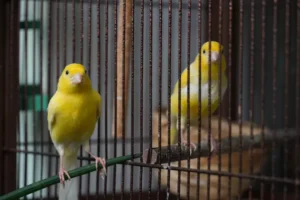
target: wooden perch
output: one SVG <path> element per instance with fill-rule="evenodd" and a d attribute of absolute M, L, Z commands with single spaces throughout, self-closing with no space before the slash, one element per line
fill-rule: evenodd
<path fill-rule="evenodd" d="M 203 141 L 197 145 L 197 149 L 193 150 L 184 145 L 181 145 L 181 158 L 180 155 L 180 149 L 179 145 L 175 144 L 170 146 L 170 154 L 167 146 L 162 147 L 160 152 L 158 148 L 146 149 L 143 153 L 143 163 L 159 164 L 159 155 L 160 157 L 160 163 L 174 162 L 175 161 L 186 160 L 190 157 L 191 158 L 206 157 L 210 155 L 210 150 L 208 145 L 208 141 Z M 259 134 L 252 137 L 248 135 L 242 137 L 241 141 L 239 137 L 232 137 L 231 141 L 227 138 L 222 139 L 221 142 L 217 141 L 221 147 L 221 151 L 217 153 L 218 147 L 216 150 L 216 154 L 222 154 L 227 153 L 231 150 L 232 152 L 236 152 L 240 151 L 249 150 L 250 147 L 255 148 L 260 148 L 262 141 L 262 135 Z M 284 131 L 276 131 L 276 139 L 271 132 L 265 133 L 264 140 L 264 146 L 267 148 L 271 146 L 273 142 L 277 143 L 281 143 L 285 138 L 289 140 L 295 140 L 297 135 L 295 131 L 289 131 L 288 134 Z"/>
<path fill-rule="evenodd" d="M 132 0 L 120 0 L 119 3 L 118 31 L 117 42 L 117 72 L 116 70 L 117 78 L 117 82 L 116 89 L 117 87 L 116 96 L 116 121 L 113 120 L 113 124 L 112 125 L 113 129 L 112 133 L 114 137 L 115 133 L 118 138 L 122 137 L 123 129 L 126 123 L 126 114 L 128 90 L 128 75 L 130 62 L 131 42 L 131 29 L 132 7 Z M 115 129 L 115 123 L 117 123 L 116 130 Z"/>

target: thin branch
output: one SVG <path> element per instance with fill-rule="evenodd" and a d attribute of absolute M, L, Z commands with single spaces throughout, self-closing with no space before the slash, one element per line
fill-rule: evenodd
<path fill-rule="evenodd" d="M 46 179 L 36 182 L 24 187 L 7 194 L 0 197 L 0 200 L 3 200 L 18 199 L 27 195 L 35 192 L 42 189 L 58 183 L 60 182 L 60 180 L 58 176 L 53 176 Z M 92 172 L 96 170 L 96 168 L 95 164 L 91 164 L 72 170 L 68 171 L 69 174 L 71 178 L 72 178 L 86 174 Z M 113 158 L 108 160 L 106 166 L 110 166 L 118 164 L 121 164 L 132 159 L 132 157 L 137 158 L 141 156 L 141 154 L 134 154 L 136 155 L 131 155 Z M 98 169 L 102 169 L 102 165 L 100 164 L 99 163 Z M 65 174 L 65 179 L 67 180 L 68 178 Z"/>
<path fill-rule="evenodd" d="M 236 152 L 243 150 L 249 150 L 250 147 L 255 148 L 260 148 L 262 143 L 262 139 L 264 138 L 264 146 L 267 147 L 272 145 L 274 141 L 280 145 L 284 139 L 293 140 L 298 136 L 295 130 L 291 130 L 287 133 L 281 129 L 280 131 L 276 131 L 276 134 L 274 135 L 268 132 L 263 135 L 261 134 L 256 135 L 251 138 L 251 136 L 233 137 L 231 139 L 227 138 L 221 140 L 220 143 L 218 140 L 217 143 L 221 146 L 221 150 L 219 153 L 218 150 L 220 148 L 217 148 L 215 153 L 218 154 L 228 153 L 229 151 Z M 187 160 L 189 158 L 208 157 L 211 153 L 208 145 L 208 141 L 203 141 L 199 144 L 198 144 L 196 149 L 191 149 L 187 146 L 181 144 L 181 150 L 178 144 L 171 145 L 170 150 L 170 154 L 167 146 L 161 148 L 161 151 L 159 152 L 158 148 L 146 149 L 143 153 L 143 162 L 145 163 L 158 164 L 158 158 L 160 154 L 160 163 L 166 163 L 170 160 L 171 162 L 183 160 Z M 180 150 L 182 155 L 180 157 Z M 242 146 L 239 145 L 242 144 Z"/>

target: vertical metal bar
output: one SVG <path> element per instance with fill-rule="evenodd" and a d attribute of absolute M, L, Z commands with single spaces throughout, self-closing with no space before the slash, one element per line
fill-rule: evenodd
<path fill-rule="evenodd" d="M 187 115 L 187 140 L 189 145 L 191 141 L 190 138 L 190 57 L 191 39 L 191 0 L 189 0 L 188 3 L 188 23 L 187 47 L 187 65 L 188 79 L 187 81 L 188 85 L 187 90 L 188 88 L 187 95 L 188 100 L 187 105 L 188 110 Z M 190 198 L 190 173 L 188 170 L 187 175 L 187 199 L 189 200 Z M 190 157 L 188 157 L 187 164 L 187 168 L 190 169 Z"/>
<path fill-rule="evenodd" d="M 117 130 L 117 90 L 117 73 L 116 75 L 117 69 L 117 29 L 117 16 L 118 18 L 117 14 L 118 10 L 117 5 L 118 0 L 115 0 L 114 3 L 114 51 L 114 66 L 115 64 L 114 73 L 115 71 L 114 78 L 114 109 L 115 107 L 114 114 L 114 130 Z M 114 166 L 113 175 L 113 199 L 115 199 L 116 187 L 116 170 L 117 170 L 116 166 Z M 114 157 L 116 157 L 117 153 L 117 134 L 115 134 L 114 137 Z"/>
<path fill-rule="evenodd" d="M 92 45 L 91 43 L 92 29 L 92 0 L 89 0 L 89 4 L 88 21 L 88 52 L 87 50 L 88 54 L 87 54 L 88 56 L 87 71 L 90 77 L 92 71 L 91 62 Z"/>
<path fill-rule="evenodd" d="M 5 19 L 8 21 L 4 21 L 4 26 L 8 29 L 8 33 L 4 39 L 7 39 L 7 43 L 4 44 L 7 45 L 7 53 L 5 61 L 7 65 L 5 65 L 4 84 L 5 99 L 4 100 L 4 122 L 3 143 L 6 148 L 16 148 L 17 130 L 19 118 L 19 81 L 18 76 L 15 76 L 15 74 L 19 74 L 19 15 L 20 8 L 19 7 L 20 1 L 9 1 L 4 3 L 6 4 L 4 13 L 6 14 Z M 3 156 L 4 157 L 3 162 L 4 163 L 3 180 L 5 184 L 3 184 L 3 193 L 7 193 L 12 191 L 16 189 L 16 153 L 12 152 L 5 152 Z"/>
<path fill-rule="evenodd" d="M 0 173 L 1 181 L 0 190 L 1 194 L 4 194 L 8 192 L 6 186 L 7 183 L 5 177 L 5 173 L 7 166 L 6 159 L 5 161 L 6 152 L 4 151 L 4 147 L 7 146 L 6 141 L 6 135 L 5 131 L 6 127 L 6 115 L 5 111 L 6 105 L 5 107 L 7 97 L 6 97 L 5 93 L 7 89 L 6 86 L 6 79 L 5 79 L 7 72 L 7 68 L 6 66 L 10 65 L 10 61 L 9 56 L 10 55 L 12 46 L 10 44 L 11 38 L 10 40 L 11 20 L 10 9 L 10 5 L 6 2 L 2 1 L 1 3 L 0 10 L 0 15 L 1 15 L 0 19 L 2 23 L 0 24 L 4 24 L 6 32 L 0 32 L 1 45 L 4 48 L 0 48 L 1 54 L 0 52 L 1 60 L 0 58 L 1 66 L 0 64 L 1 71 L 4 73 L 0 73 L 1 78 L 1 82 L 0 87 L 1 87 L 0 94 L 1 92 L 0 101 L 0 110 L 1 108 L 0 117 L 0 127 L 3 134 L 0 134 L 0 142 L 1 148 L 0 155 L 0 159 L 4 161 L 2 165 L 0 165 Z M 9 188 L 8 190 L 14 190 L 17 185 L 16 185 L 12 187 L 14 188 Z"/>
<path fill-rule="evenodd" d="M 299 152 L 298 151 L 300 147 L 300 135 L 299 137 L 300 130 L 300 126 L 298 122 L 300 121 L 300 89 L 299 91 L 300 85 L 300 24 L 299 26 L 300 18 L 300 0 L 298 0 L 297 3 L 297 14 L 296 12 L 297 18 L 297 29 L 296 38 L 297 43 L 296 48 L 296 67 L 297 65 L 296 72 L 296 88 L 295 86 L 296 92 L 295 90 L 296 96 L 296 106 L 295 104 L 296 110 L 296 132 L 298 133 L 298 137 L 296 137 L 295 150 L 295 156 L 296 164 L 295 168 L 296 180 L 297 181 L 299 182 L 300 178 L 299 176 L 300 166 Z M 295 185 L 295 200 L 299 198 L 300 196 L 300 192 L 299 185 L 298 187 L 296 183 Z"/>
<path fill-rule="evenodd" d="M 262 18 L 261 29 L 262 33 L 261 40 L 261 82 L 261 103 L 260 108 L 261 112 L 260 114 L 261 118 L 262 136 L 263 140 L 262 138 L 261 147 L 263 153 L 265 148 L 264 145 L 264 137 L 265 131 L 264 133 L 265 121 L 265 50 L 266 38 L 265 40 L 266 35 L 265 30 L 266 32 L 266 0 L 262 0 Z M 260 187 L 260 199 L 263 200 L 264 198 L 264 184 L 265 183 L 261 182 Z"/>
<path fill-rule="evenodd" d="M 221 95 L 222 89 L 222 78 L 221 71 L 222 59 L 220 59 L 218 63 L 218 82 L 219 88 L 218 93 L 218 97 L 220 100 L 218 118 L 218 139 L 220 142 L 221 138 L 221 124 L 222 108 L 222 104 L 221 102 L 222 98 L 222 93 Z M 217 3 L 219 3 L 218 24 L 218 40 L 221 45 L 222 43 L 222 29 L 223 7 L 222 0 L 221 0 Z M 221 177 L 219 174 L 218 179 L 218 199 L 222 198 L 221 197 Z M 221 154 L 219 154 L 218 157 L 218 170 L 221 171 L 221 164 L 222 160 L 221 158 Z M 219 144 L 219 151 L 221 151 L 221 147 Z M 220 51 L 219 53 L 221 54 L 222 52 Z M 223 46 L 225 46 L 224 43 Z M 230 161 L 229 162 L 230 164 Z M 230 185 L 229 186 L 230 188 Z"/>
<path fill-rule="evenodd" d="M 63 64 L 63 69 L 66 65 L 67 61 L 66 47 L 67 49 L 66 45 L 67 46 L 67 20 L 68 11 L 67 6 L 67 0 L 64 0 L 64 20 L 63 27 L 64 37 L 63 41 L 64 39 L 63 50 L 63 55 L 64 59 Z"/>
<path fill-rule="evenodd" d="M 199 52 L 201 48 L 201 42 L 202 32 L 201 34 L 203 24 L 202 23 L 202 0 L 198 0 L 198 44 L 197 53 L 201 54 L 200 53 L 202 52 Z M 201 144 L 201 120 L 202 122 L 201 111 L 202 107 L 201 103 L 199 103 L 198 108 L 198 134 L 197 143 L 200 144 Z M 202 101 L 201 96 L 201 73 L 201 56 L 199 56 L 199 58 L 198 62 L 200 66 L 199 65 L 198 72 L 199 76 L 198 80 L 199 86 L 198 97 L 198 101 L 200 102 Z M 200 199 L 200 173 L 197 173 L 197 188 L 196 193 L 197 199 Z M 200 169 L 200 157 L 198 157 L 197 160 L 197 169 Z M 201 146 L 200 147 L 201 149 Z"/>
<path fill-rule="evenodd" d="M 179 147 L 181 147 L 181 134 L 185 134 L 180 131 L 182 131 L 184 127 L 181 127 L 183 118 L 182 116 L 181 103 L 182 99 L 181 98 L 181 82 L 182 84 L 181 75 L 181 70 L 182 72 L 181 66 L 182 60 L 181 62 L 181 58 L 182 38 L 182 0 L 179 0 L 178 3 L 178 89 L 179 87 L 178 94 L 178 130 L 179 134 L 177 134 Z M 178 191 L 177 193 L 178 199 L 181 195 L 181 172 L 182 171 L 178 170 L 177 190 Z M 181 150 L 179 153 L 180 160 L 178 162 L 178 167 L 181 167 Z"/>
<path fill-rule="evenodd" d="M 295 147 L 295 158 L 296 164 L 295 166 L 296 182 L 298 181 L 299 184 L 300 178 L 299 176 L 300 168 L 299 150 L 300 146 L 300 134 L 299 136 L 300 130 L 300 124 L 298 123 L 300 120 L 300 89 L 299 91 L 300 85 L 300 24 L 299 26 L 300 20 L 300 0 L 298 0 L 297 3 L 297 14 L 296 12 L 297 18 L 297 26 L 296 31 L 297 29 L 296 38 L 297 43 L 296 48 L 296 67 L 297 65 L 296 72 L 296 88 L 295 86 L 296 92 L 295 90 L 296 96 L 296 100 L 295 104 L 296 112 L 295 122 L 296 126 L 296 133 L 297 131 L 298 135 L 296 138 Z M 299 193 L 300 193 L 299 185 L 295 184 L 295 200 L 299 199 L 300 195 Z"/>
<path fill-rule="evenodd" d="M 172 61 L 171 57 L 172 51 L 172 12 L 172 0 L 168 0 L 168 117 L 168 153 L 170 154 L 171 151 L 170 148 L 171 143 L 170 138 L 170 126 L 171 122 L 170 113 L 170 106 L 171 88 L 172 88 L 171 83 L 171 77 Z M 167 196 L 169 195 L 170 191 L 170 171 L 168 168 L 167 181 Z M 170 156 L 168 159 L 168 165 L 170 165 Z"/>
<path fill-rule="evenodd" d="M 80 36 L 80 57 L 80 63 L 82 63 L 83 65 L 84 62 L 83 57 L 84 59 L 83 52 L 83 40 L 84 36 L 83 29 L 83 0 L 80 0 Z M 89 179 L 88 177 L 87 179 L 87 183 L 85 184 L 83 184 L 83 180 L 82 176 L 80 176 L 79 181 L 79 196 L 82 196 L 82 190 L 82 189 L 84 185 L 88 185 Z M 74 48 L 73 51 L 73 55 L 74 57 L 73 62 L 75 62 L 76 58 L 76 49 Z M 75 40 L 76 36 L 75 31 L 73 33 L 73 39 L 74 37 L 73 44 L 73 48 L 74 46 L 75 47 L 75 43 L 74 45 L 76 38 Z M 83 155 L 83 149 L 84 148 L 80 147 L 80 157 L 84 156 Z M 84 160 L 80 159 L 80 167 L 83 166 L 83 161 Z M 74 14 L 75 12 L 75 2 L 74 4 Z M 89 191 L 88 190 L 86 195 L 88 196 Z M 75 26 L 74 28 L 73 26 L 73 30 L 76 30 Z M 90 155 L 87 156 L 90 158 Z M 75 21 L 75 17 L 74 15 L 74 19 Z M 85 191 L 83 190 L 84 191 L 83 194 Z"/>
<path fill-rule="evenodd" d="M 0 46 L 3 48 L 0 48 L 0 69 L 2 73 L 0 75 L 0 132 L 4 133 L 4 118 L 5 120 L 4 113 L 5 91 L 5 67 L 7 63 L 8 48 L 7 41 L 9 27 L 7 23 L 8 21 L 6 14 L 6 6 L 5 2 L 1 2 L 0 5 L 0 23 L 5 27 L 5 31 L 1 31 L 0 36 Z M 4 178 L 4 162 L 0 167 L 0 194 L 4 194 L 4 183 L 5 185 Z M 0 159 L 3 163 L 4 159 L 4 134 L 0 134 Z"/>
<path fill-rule="evenodd" d="M 289 94 L 289 63 L 290 55 L 289 51 L 290 45 L 289 33 L 290 27 L 290 1 L 286 0 L 285 3 L 285 53 L 284 51 L 285 56 L 284 61 L 285 59 L 285 63 L 284 65 L 285 71 L 284 96 L 285 96 L 284 103 L 284 130 L 285 134 L 288 134 L 288 130 L 289 116 L 288 118 L 289 112 L 289 108 L 288 104 L 289 100 L 288 96 Z M 289 136 L 285 135 L 284 142 L 284 167 L 284 178 L 287 178 L 288 174 L 288 137 Z M 284 186 L 284 200 L 287 200 L 287 193 L 288 187 L 285 183 Z"/>
<path fill-rule="evenodd" d="M 131 46 L 132 44 L 131 51 L 131 148 L 132 162 L 134 159 L 133 155 L 134 153 L 134 138 L 135 136 L 134 131 L 135 133 L 134 126 L 134 121 L 135 121 L 134 117 L 135 111 L 134 107 L 135 107 L 134 101 L 135 95 L 135 86 L 134 81 L 135 75 L 134 77 L 135 71 L 135 67 L 134 62 L 135 64 L 134 54 L 135 56 L 134 47 L 134 38 L 135 30 L 134 32 L 135 18 L 135 3 L 136 2 L 132 1 L 132 12 L 131 17 L 132 15 L 131 26 L 131 42 L 132 40 Z M 134 171 L 134 167 L 132 164 L 130 167 L 130 199 L 134 198 L 133 197 L 133 183 L 134 177 L 133 175 Z"/>
<path fill-rule="evenodd" d="M 122 105 L 122 121 L 123 121 L 121 133 L 122 133 L 122 155 L 125 156 L 125 113 L 126 113 L 125 108 L 125 103 L 127 103 L 127 100 L 125 100 L 125 40 L 129 38 L 124 37 L 126 36 L 126 34 L 125 27 L 127 23 L 126 14 L 126 1 L 123 1 L 122 10 L 123 8 L 123 20 L 122 25 L 123 23 L 122 32 L 122 100 L 123 98 Z M 125 172 L 125 165 L 122 165 L 122 169 L 121 188 L 121 196 L 122 200 L 124 198 Z M 117 131 L 119 131 L 116 128 L 116 135 L 118 135 Z M 116 71 L 117 73 L 119 72 L 117 71 Z"/>
<path fill-rule="evenodd" d="M 32 49 L 33 55 L 33 85 L 36 85 L 36 78 L 35 80 L 36 74 L 36 52 L 35 54 L 36 48 L 36 1 L 34 0 L 33 3 L 33 43 L 33 51 Z M 33 121 L 34 119 L 33 128 L 33 132 L 34 136 L 35 136 L 36 132 L 36 110 L 35 101 L 35 97 L 36 93 L 34 88 L 31 95 L 32 95 L 33 115 Z M 32 170 L 33 178 L 33 182 L 37 181 L 36 180 L 36 165 L 37 163 L 35 162 L 36 158 L 36 154 L 34 154 L 33 157 L 33 166 Z M 34 137 L 33 138 L 33 151 L 36 152 L 37 150 L 37 142 L 36 137 Z M 33 197 L 34 199 L 35 195 L 33 192 Z"/>
<path fill-rule="evenodd" d="M 11 4 L 7 4 L 8 22 L 8 36 L 7 34 L 8 40 L 7 44 L 8 48 L 7 61 L 8 66 L 12 66 L 13 64 L 11 56 L 14 50 L 13 43 L 13 37 L 11 36 L 11 32 L 13 29 L 13 15 L 9 14 L 12 9 L 13 9 L 13 5 Z M 10 89 L 8 84 L 10 84 L 8 80 L 5 77 L 7 77 L 9 75 L 9 71 L 7 67 L 6 66 L 4 80 L 5 80 L 4 86 L 5 84 L 5 90 L 4 94 L 6 94 L 6 96 Z M 4 130 L 5 136 L 4 141 L 4 145 L 7 146 L 7 137 L 8 133 L 6 133 L 7 128 L 9 124 L 9 122 L 4 122 Z M 6 108 L 8 103 L 8 99 L 7 96 L 4 101 L 5 106 L 4 109 L 5 117 L 4 115 L 4 119 L 5 119 L 9 116 Z M 9 166 L 6 166 L 6 167 L 4 170 L 4 178 L 7 171 L 8 167 Z M 8 192 L 7 190 L 8 188 L 7 187 L 6 189 L 4 185 L 4 192 Z M 15 188 L 16 187 L 12 187 L 8 190 L 14 190 Z M 8 160 L 4 161 L 5 165 L 7 165 L 7 161 Z M 8 156 L 4 154 L 4 158 L 6 156 Z M 7 181 L 5 183 L 6 186 L 7 182 Z M 19 175 L 18 173 L 18 177 L 19 179 Z M 7 179 L 3 179 L 5 180 L 9 180 Z M 13 147 L 16 148 L 16 147 L 17 146 Z"/>
<path fill-rule="evenodd" d="M 60 11 L 59 0 L 56 0 L 56 81 L 58 81 L 60 73 L 60 53 L 59 49 L 60 49 L 59 47 L 60 35 Z"/>
<path fill-rule="evenodd" d="M 232 116 L 231 118 L 232 110 L 232 37 L 233 13 L 233 4 L 232 0 L 230 0 L 229 3 L 229 19 L 228 38 L 228 117 L 229 143 L 229 147 L 230 149 L 228 155 L 228 161 L 229 159 L 228 166 L 228 170 L 230 174 L 232 170 L 232 161 L 231 163 L 232 157 L 232 143 L 231 139 L 232 135 L 232 128 L 231 124 Z M 231 184 L 231 176 L 229 176 L 228 179 L 228 199 L 232 198 L 231 197 L 231 189 L 232 191 Z"/>
<path fill-rule="evenodd" d="M 159 153 L 161 150 L 161 139 L 162 133 L 161 135 L 162 126 L 161 122 L 162 106 L 162 0 L 159 0 L 159 52 L 158 71 L 159 86 L 158 91 L 159 98 L 158 107 L 159 114 L 158 125 L 158 145 Z M 158 169 L 158 182 L 157 199 L 161 198 L 160 197 L 161 183 L 161 169 Z M 161 158 L 160 153 L 158 157 L 159 163 L 161 162 Z"/>
<path fill-rule="evenodd" d="M 42 0 L 40 3 L 40 56 L 39 54 L 40 60 L 40 74 L 39 72 L 40 80 L 40 88 L 39 88 L 41 96 L 40 105 L 43 105 L 44 96 L 43 93 L 43 80 L 44 76 L 43 69 L 43 65 L 44 63 L 42 57 L 43 59 L 43 52 L 44 54 L 43 47 L 44 47 L 43 42 L 43 37 L 44 31 L 43 27 L 44 23 L 44 0 Z M 44 164 L 44 145 L 45 147 L 44 140 L 44 134 L 41 134 L 41 167 L 40 180 L 44 179 L 43 178 Z M 41 121 L 41 125 L 40 132 L 43 133 L 44 129 L 44 113 L 42 108 L 39 113 L 39 116 Z M 43 195 L 42 190 L 40 190 L 40 199 L 42 199 Z"/>
<path fill-rule="evenodd" d="M 105 77 L 104 84 L 105 88 L 104 101 L 105 105 L 104 116 L 105 121 L 104 122 L 104 132 L 107 133 L 108 131 L 108 114 L 107 116 L 108 98 L 108 59 L 108 0 L 106 0 L 105 5 Z M 105 146 L 105 157 L 107 160 L 108 154 L 108 149 L 107 134 L 104 134 Z M 107 191 L 107 178 L 105 178 L 104 181 L 104 199 L 106 199 Z M 106 169 L 107 171 L 108 174 L 108 169 Z"/>
<path fill-rule="evenodd" d="M 276 126 L 276 109 L 277 101 L 276 103 L 277 93 L 277 45 L 277 22 L 278 24 L 277 16 L 277 12 L 278 9 L 277 4 L 279 2 L 275 1 L 273 3 L 273 49 L 272 56 L 273 54 L 272 65 L 272 76 L 273 80 L 272 87 L 273 94 L 272 99 L 272 125 L 275 126 Z M 274 155 L 274 154 L 276 147 L 275 140 L 273 142 L 272 145 L 272 170 L 272 177 L 276 176 L 275 175 L 275 171 L 276 155 Z M 275 199 L 275 187 L 274 183 L 272 183 L 271 188 L 271 199 Z M 275 139 L 276 135 L 276 133 L 274 129 L 272 133 L 274 137 L 274 139 Z"/>
<path fill-rule="evenodd" d="M 100 93 L 101 89 L 101 43 L 101 28 L 100 23 L 101 19 L 100 14 L 100 6 L 101 8 L 100 0 L 98 0 L 97 3 L 97 44 L 97 57 L 98 65 L 97 69 L 98 83 L 98 90 Z M 100 120 L 98 120 L 97 137 L 97 155 L 100 155 L 101 134 L 101 124 Z M 98 176 L 97 175 L 96 182 L 96 197 L 99 198 L 100 181 L 100 177 Z M 90 47 L 90 54 L 91 52 L 91 45 Z M 90 5 L 90 10 L 91 8 L 91 3 Z M 103 112 L 104 109 L 103 108 L 102 111 Z M 91 42 L 90 40 L 89 43 Z M 103 98 L 103 93 L 102 96 Z M 91 59 L 91 56 L 90 57 Z M 91 69 L 91 66 L 90 67 Z M 102 105 L 101 106 L 102 108 Z M 106 107 L 105 109 L 106 110 Z"/>
<path fill-rule="evenodd" d="M 60 53 L 59 49 L 60 37 L 60 7 L 59 3 L 60 4 L 59 0 L 56 0 L 56 28 L 55 26 L 56 32 L 56 66 L 56 81 L 57 83 L 60 75 Z M 55 157 L 55 163 L 56 163 L 55 167 L 55 171 L 57 172 L 59 171 L 58 166 L 59 168 L 59 157 Z M 56 183 L 54 187 L 55 189 L 55 197 L 59 195 L 57 193 L 59 185 L 57 184 Z"/>
<path fill-rule="evenodd" d="M 143 96 L 144 98 L 143 92 L 144 94 L 143 87 L 144 69 L 143 65 L 144 65 L 143 61 L 144 57 L 143 55 L 144 49 L 144 0 L 141 0 L 141 22 L 140 33 L 141 37 L 140 44 L 141 42 L 140 51 L 140 152 L 144 151 L 143 150 Z M 139 190 L 139 198 L 140 200 L 142 199 L 142 195 L 143 171 L 143 167 L 140 167 L 140 171 Z M 142 163 L 142 158 L 140 160 Z"/>
<path fill-rule="evenodd" d="M 254 111 L 254 55 L 255 50 L 254 47 L 254 42 L 255 38 L 254 34 L 255 28 L 254 30 L 255 22 L 255 17 L 254 12 L 255 4 L 254 0 L 251 0 L 250 3 L 250 50 L 250 78 L 249 76 L 250 82 L 249 84 L 250 86 L 249 94 L 250 98 L 249 112 L 250 128 L 250 135 L 251 139 L 253 139 L 253 135 Z M 253 174 L 253 149 L 251 145 L 250 147 L 250 161 L 249 159 L 250 165 L 250 174 Z M 251 200 L 252 198 L 252 191 L 253 187 L 251 181 L 249 185 L 248 196 Z"/>
<path fill-rule="evenodd" d="M 239 133 L 240 140 L 239 149 L 239 154 L 240 152 L 239 159 L 239 173 L 242 173 L 242 130 L 243 122 L 242 124 L 243 106 L 243 60 L 243 16 L 244 12 L 243 5 L 243 1 L 240 1 L 239 4 L 239 43 L 238 41 L 239 47 L 239 51 L 240 53 L 238 58 L 238 62 L 239 70 L 238 68 L 239 74 L 239 94 L 238 113 Z M 242 190 L 242 178 L 239 178 L 239 195 L 241 194 Z"/>
<path fill-rule="evenodd" d="M 89 0 L 89 4 L 88 21 L 88 48 L 87 53 L 88 51 L 87 58 L 87 71 L 90 77 L 92 71 L 91 62 L 91 56 L 92 52 L 91 41 L 92 27 L 91 29 L 92 23 L 92 0 Z M 87 182 L 87 199 L 89 198 L 90 194 L 90 181 L 91 183 L 90 177 L 90 173 L 88 173 Z M 91 146 L 90 139 L 89 140 L 90 149 L 92 148 Z M 91 162 L 89 159 L 88 164 L 92 163 Z M 100 124 L 97 125 L 100 127 Z M 98 175 L 97 177 L 99 177 Z"/>
<path fill-rule="evenodd" d="M 211 147 L 211 114 L 212 116 L 211 109 L 211 43 L 209 42 L 208 54 L 209 58 L 208 60 L 209 64 L 208 71 L 208 142 L 209 150 Z M 211 41 L 212 39 L 212 0 L 209 0 L 208 3 L 208 41 Z M 207 174 L 207 200 L 211 199 L 210 198 L 210 174 Z M 211 164 L 211 153 L 208 158 L 208 170 L 210 170 Z"/>
<path fill-rule="evenodd" d="M 76 55 L 75 53 L 76 45 L 75 41 L 76 39 L 75 35 L 76 37 L 75 30 L 75 22 L 76 24 L 75 17 L 75 12 L 76 12 L 75 8 L 76 10 L 75 5 L 75 0 L 72 0 L 72 48 L 73 52 L 72 57 L 72 62 L 75 62 Z M 80 182 L 79 180 L 80 184 L 78 185 L 81 185 L 81 175 L 80 178 Z M 81 189 L 78 191 L 81 192 Z"/>
<path fill-rule="evenodd" d="M 74 63 L 75 62 L 76 54 L 76 19 L 75 17 L 76 13 L 75 0 L 73 0 L 72 3 L 72 61 L 70 62 Z M 79 185 L 78 183 L 79 189 L 78 187 L 79 191 L 79 197 L 82 196 L 82 176 L 80 176 L 79 179 Z M 82 148 L 80 148 L 80 156 L 82 156 Z M 80 159 L 80 167 L 82 166 L 82 162 Z"/>
<path fill-rule="evenodd" d="M 47 82 L 47 89 L 48 95 L 50 98 L 51 94 L 51 80 L 52 78 L 51 73 L 51 69 L 52 61 L 51 63 L 52 57 L 52 18 L 52 1 L 49 1 L 48 21 L 48 31 L 47 29 L 48 35 L 48 66 L 47 73 L 48 77 Z M 48 151 L 48 152 L 52 152 L 52 149 L 51 140 L 49 136 L 47 137 Z M 47 197 L 48 198 L 50 198 L 51 194 L 51 188 L 48 188 Z M 51 167 L 48 167 L 48 177 L 52 176 L 51 175 Z M 52 157 L 49 156 L 48 158 L 49 164 L 50 166 L 52 163 Z"/>
<path fill-rule="evenodd" d="M 24 98 L 24 116 L 25 114 L 24 123 L 25 136 L 24 139 L 24 149 L 27 153 L 28 147 L 28 106 L 27 108 L 28 102 L 28 93 L 27 89 L 28 85 L 28 0 L 26 0 L 25 3 L 25 29 L 24 48 L 24 72 L 25 76 L 24 93 L 23 92 Z M 28 159 L 28 154 L 26 153 L 24 153 L 24 163 L 24 183 L 23 183 L 25 187 L 27 185 L 27 181 Z"/>
<path fill-rule="evenodd" d="M 149 91 L 150 89 L 149 94 L 149 138 L 150 136 L 149 144 L 149 148 L 152 148 L 152 86 L 152 47 L 153 29 L 153 22 L 152 24 L 153 18 L 153 1 L 151 0 L 149 0 L 149 28 L 150 26 L 149 35 Z M 149 200 L 151 199 L 152 181 L 152 169 L 150 166 L 149 171 L 149 187 L 148 198 Z"/>
<path fill-rule="evenodd" d="M 105 131 L 103 132 L 107 133 L 108 131 L 108 109 L 107 111 L 108 105 L 108 7 L 108 0 L 106 0 L 105 11 L 105 81 L 104 79 L 105 83 L 104 82 L 105 88 L 104 100 L 105 106 L 105 114 L 104 112 L 105 118 L 104 116 L 105 122 L 104 120 L 105 127 Z M 103 134 L 105 135 L 105 157 L 107 160 L 108 154 L 108 138 L 107 134 Z M 107 178 L 105 178 L 104 185 L 104 199 L 106 199 L 107 191 L 107 186 L 108 182 Z M 107 168 L 107 172 L 108 174 L 108 170 Z"/>

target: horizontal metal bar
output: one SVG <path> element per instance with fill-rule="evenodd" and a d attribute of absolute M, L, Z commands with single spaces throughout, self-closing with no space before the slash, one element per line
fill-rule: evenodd
<path fill-rule="evenodd" d="M 164 165 L 155 164 L 143 163 L 128 161 L 127 162 L 126 164 L 131 165 L 145 167 L 149 168 L 149 167 L 153 168 L 171 170 L 199 173 L 206 174 L 223 176 L 241 178 L 253 180 L 257 180 L 267 182 L 273 182 L 290 184 L 299 185 L 300 187 L 300 180 L 296 180 L 292 179 L 284 178 L 271 177 L 256 175 L 249 175 L 237 173 L 218 171 L 213 170 L 195 169 L 181 167 L 177 167 Z"/>
<path fill-rule="evenodd" d="M 28 145 L 52 145 L 54 144 L 50 141 L 39 141 L 31 142 L 31 141 L 26 143 L 24 142 L 19 142 L 18 141 L 17 146 Z M 111 139 L 106 139 L 108 140 L 102 139 L 91 139 L 90 142 L 92 144 L 104 143 L 107 142 L 109 144 L 115 143 L 113 138 Z M 134 143 L 142 142 L 141 141 L 140 137 L 136 137 L 132 139 L 130 138 L 125 138 L 125 143 L 129 143 L 133 140 Z M 149 137 L 144 137 L 144 140 L 148 141 L 151 138 Z M 117 143 L 122 143 L 122 140 L 117 140 Z"/>

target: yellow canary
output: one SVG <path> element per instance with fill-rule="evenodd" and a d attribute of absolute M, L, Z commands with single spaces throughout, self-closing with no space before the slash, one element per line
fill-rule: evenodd
<path fill-rule="evenodd" d="M 105 160 L 92 154 L 90 151 L 89 140 L 93 132 L 98 119 L 99 119 L 101 110 L 101 97 L 99 93 L 92 88 L 91 81 L 84 66 L 80 64 L 73 63 L 65 67 L 59 79 L 56 92 L 49 102 L 48 109 L 48 127 L 52 141 L 58 152 L 60 157 L 59 175 L 62 185 L 59 194 L 59 199 L 78 199 L 76 183 L 69 182 L 64 189 L 65 184 L 64 173 L 70 178 L 67 170 L 76 168 L 77 158 L 77 153 L 81 145 L 83 145 L 85 151 L 89 153 L 96 161 L 96 168 L 100 162 L 101 163 L 105 173 Z"/>
<path fill-rule="evenodd" d="M 219 71 L 221 75 L 221 98 L 222 98 L 227 88 L 227 78 L 225 73 L 226 65 L 225 57 L 223 54 L 223 46 L 215 41 L 207 42 L 202 45 L 200 52 L 196 57 L 194 61 L 190 66 L 190 76 L 189 89 L 190 107 L 189 111 L 190 115 L 190 122 L 193 126 L 198 123 L 199 105 L 201 102 L 201 109 L 200 113 L 202 119 L 208 116 L 209 112 L 208 108 L 209 88 L 209 67 L 211 74 L 210 84 L 211 88 L 210 92 L 211 102 L 211 113 L 213 113 L 218 107 L 221 100 L 219 97 L 219 87 L 220 89 L 219 80 Z M 177 81 L 171 96 L 171 142 L 175 144 L 178 128 L 180 122 L 181 136 L 181 143 L 187 144 L 187 140 L 182 137 L 186 127 L 188 116 L 188 72 L 187 68 L 181 73 L 181 84 L 179 89 L 179 81 Z M 211 150 L 213 151 L 215 147 L 215 141 L 211 136 Z M 181 93 L 180 106 L 181 106 L 179 111 L 179 90 Z M 201 86 L 201 99 L 199 99 L 199 91 Z M 190 143 L 190 146 L 196 148 L 196 144 Z M 199 67 L 201 71 L 201 78 L 199 71 Z M 221 70 L 219 63 L 221 60 Z M 179 123 L 179 113 L 181 117 Z M 198 63 L 201 59 L 201 65 Z M 199 78 L 200 78 L 201 82 L 199 85 Z M 210 48 L 208 47 L 210 42 Z"/>

